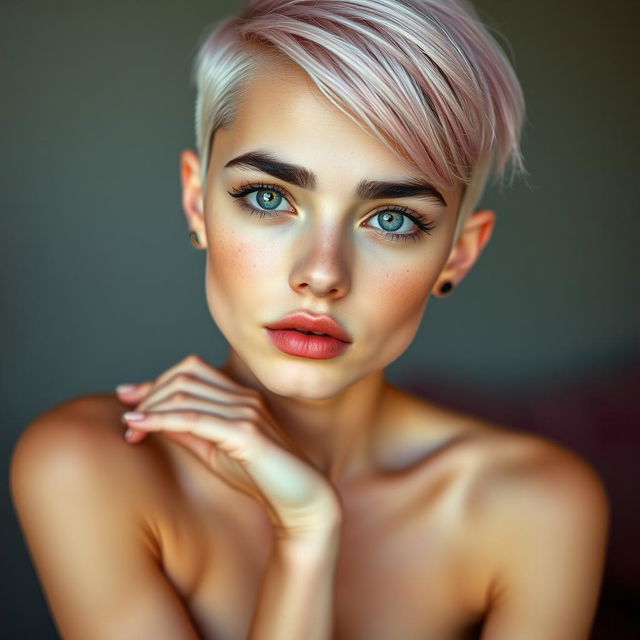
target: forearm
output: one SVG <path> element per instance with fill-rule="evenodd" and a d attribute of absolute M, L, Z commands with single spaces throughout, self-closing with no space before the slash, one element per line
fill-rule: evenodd
<path fill-rule="evenodd" d="M 263 581 L 258 604 L 247 640 L 331 640 L 333 628 L 333 614 L 334 578 L 339 546 L 339 529 L 335 529 L 328 534 L 312 540 L 291 539 L 287 540 L 278 539 L 274 545 Z"/>

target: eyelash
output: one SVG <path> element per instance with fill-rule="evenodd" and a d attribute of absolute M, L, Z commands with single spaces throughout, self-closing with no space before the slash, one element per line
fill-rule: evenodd
<path fill-rule="evenodd" d="M 394 233 L 376 229 L 381 234 L 393 240 L 402 240 L 406 242 L 410 240 L 414 242 L 418 241 L 418 236 L 422 233 L 430 234 L 434 227 L 433 223 L 419 214 L 408 209 L 407 207 L 395 205 L 389 205 L 372 214 L 371 218 L 386 211 L 392 211 L 401 213 L 412 221 L 420 230 L 409 233 Z M 241 185 L 236 189 L 227 193 L 238 200 L 238 204 L 252 215 L 259 215 L 260 218 L 267 217 L 272 217 L 284 212 L 280 210 L 271 212 L 264 210 L 257 209 L 246 202 L 240 199 L 253 192 L 261 189 L 268 190 L 272 190 L 282 195 L 285 199 L 289 200 L 288 194 L 280 187 L 276 185 L 260 183 L 256 184 L 245 183 Z"/>

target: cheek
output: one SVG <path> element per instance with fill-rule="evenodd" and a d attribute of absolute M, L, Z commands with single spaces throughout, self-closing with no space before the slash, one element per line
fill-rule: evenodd
<path fill-rule="evenodd" d="M 260 291 L 264 290 L 265 278 L 273 280 L 276 268 L 273 251 L 263 242 L 248 240 L 246 235 L 241 236 L 230 233 L 220 233 L 208 239 L 208 254 L 206 278 L 207 297 L 210 309 L 217 320 L 225 310 L 232 311 L 227 307 L 226 302 L 250 303 L 258 299 Z"/>
<path fill-rule="evenodd" d="M 377 345 L 377 350 L 385 365 L 399 357 L 413 341 L 424 313 L 429 294 L 433 287 L 440 272 L 440 260 L 433 260 L 411 265 L 387 265 L 386 269 L 370 266 L 366 276 L 368 281 L 366 301 L 367 309 L 367 322 L 372 332 L 372 336 Z"/>
<path fill-rule="evenodd" d="M 260 267 L 265 259 L 264 249 L 249 242 L 239 240 L 230 235 L 213 243 L 209 252 L 209 269 L 219 286 L 231 292 L 237 292 L 237 283 L 245 280 L 250 283 L 261 271 Z"/>
<path fill-rule="evenodd" d="M 439 263 L 434 264 L 429 261 L 423 261 L 418 264 L 406 265 L 387 265 L 387 269 L 372 265 L 367 271 L 368 287 L 372 298 L 383 303 L 375 306 L 380 314 L 386 317 L 397 317 L 401 320 L 420 313 L 428 296 L 436 281 L 439 274 Z"/>

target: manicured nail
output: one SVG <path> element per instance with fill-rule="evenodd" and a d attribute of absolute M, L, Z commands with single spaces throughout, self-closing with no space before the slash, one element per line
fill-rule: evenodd
<path fill-rule="evenodd" d="M 125 439 L 129 439 L 134 436 L 134 431 L 130 428 L 127 428 L 124 434 Z"/>
<path fill-rule="evenodd" d="M 135 384 L 119 384 L 116 388 L 116 392 L 126 394 L 131 392 L 135 390 L 136 386 Z"/>
<path fill-rule="evenodd" d="M 123 414 L 123 418 L 128 421 L 138 421 L 142 420 L 146 417 L 144 413 L 133 411 L 135 412 L 126 412 Z"/>

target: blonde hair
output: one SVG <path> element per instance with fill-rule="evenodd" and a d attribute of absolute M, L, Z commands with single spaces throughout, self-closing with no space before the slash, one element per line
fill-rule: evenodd
<path fill-rule="evenodd" d="M 384 143 L 394 153 L 439 188 L 452 189 L 462 182 L 465 190 L 458 216 L 458 229 L 477 204 L 492 169 L 501 178 L 509 161 L 514 173 L 524 171 L 520 147 L 520 137 L 524 114 L 524 101 L 521 87 L 505 54 L 481 22 L 471 5 L 461 0 L 249 0 L 241 13 L 215 22 L 200 45 L 194 70 L 197 92 L 195 115 L 196 137 L 204 184 L 208 167 L 211 140 L 217 129 L 230 124 L 244 87 L 258 68 L 260 53 L 281 55 L 301 67 L 330 102 L 360 127 Z"/>

